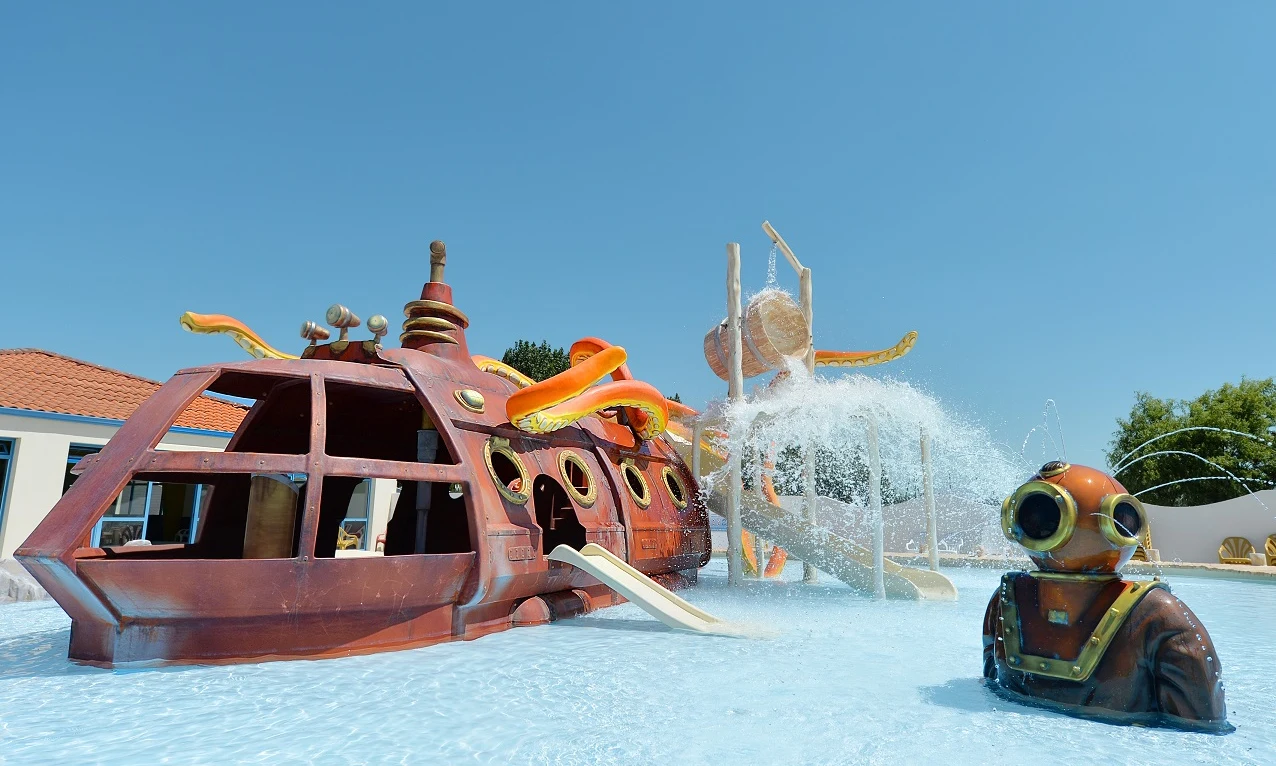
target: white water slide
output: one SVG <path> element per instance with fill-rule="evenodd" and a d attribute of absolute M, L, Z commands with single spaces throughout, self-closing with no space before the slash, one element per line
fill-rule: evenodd
<path fill-rule="evenodd" d="M 716 635 L 741 635 L 741 630 L 699 609 L 652 580 L 606 549 L 591 542 L 578 551 L 566 545 L 559 545 L 548 555 L 548 559 L 569 564 L 588 573 L 671 628 Z"/>

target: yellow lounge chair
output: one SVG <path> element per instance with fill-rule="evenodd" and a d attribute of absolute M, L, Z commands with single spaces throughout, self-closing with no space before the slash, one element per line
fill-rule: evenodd
<path fill-rule="evenodd" d="M 1251 542 L 1246 538 L 1233 536 L 1224 539 L 1218 551 L 1218 556 L 1220 564 L 1251 565 L 1249 555 L 1255 552 Z"/>
<path fill-rule="evenodd" d="M 1270 535 L 1266 541 L 1265 546 L 1266 566 L 1276 566 L 1276 535 Z"/>
<path fill-rule="evenodd" d="M 343 527 L 339 526 L 338 529 L 337 542 L 336 546 L 338 550 L 345 550 L 358 548 L 361 542 L 360 537 L 349 533 Z"/>

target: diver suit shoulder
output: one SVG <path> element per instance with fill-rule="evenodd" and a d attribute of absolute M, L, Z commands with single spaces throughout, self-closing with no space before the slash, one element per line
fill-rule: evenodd
<path fill-rule="evenodd" d="M 1132 610 L 1129 618 L 1131 633 L 1142 637 L 1145 655 L 1151 662 L 1155 679 L 1158 707 L 1171 726 L 1223 733 L 1234 730 L 1226 720 L 1227 715 L 1221 661 L 1207 630 L 1190 608 L 1164 587 L 1151 592 Z"/>

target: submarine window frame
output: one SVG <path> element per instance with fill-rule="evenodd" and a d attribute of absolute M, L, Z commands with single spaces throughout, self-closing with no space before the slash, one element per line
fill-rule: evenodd
<path fill-rule="evenodd" d="M 490 477 L 497 490 L 506 500 L 517 505 L 525 505 L 531 497 L 531 476 L 526 466 L 516 452 L 506 443 L 495 443 L 495 439 L 489 439 L 484 445 L 484 460 Z M 510 461 L 519 472 L 523 491 L 519 492 L 510 489 L 506 483 L 501 479 L 493 462 L 493 455 L 498 455 Z"/>
<path fill-rule="evenodd" d="M 627 459 L 621 463 L 620 467 L 623 480 L 631 496 L 640 508 L 645 509 L 651 505 L 652 499 L 651 489 L 644 473 L 638 469 L 632 460 Z M 636 478 L 637 482 L 643 491 L 642 496 L 636 491 L 631 476 Z"/>
<path fill-rule="evenodd" d="M 564 449 L 559 452 L 558 459 L 558 465 L 564 488 L 568 495 L 578 504 L 584 507 L 591 507 L 598 497 L 598 485 L 593 473 L 581 455 L 573 450 Z M 586 491 L 582 492 L 575 485 L 569 474 L 569 464 L 575 466 L 583 475 L 588 485 Z"/>
<path fill-rule="evenodd" d="M 662 470 L 662 479 L 671 500 L 677 509 L 682 510 L 688 506 L 688 490 L 681 478 L 672 466 L 666 465 Z"/>

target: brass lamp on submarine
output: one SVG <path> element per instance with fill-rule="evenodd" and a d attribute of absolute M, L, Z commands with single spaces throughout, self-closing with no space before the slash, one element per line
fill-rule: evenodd
<path fill-rule="evenodd" d="M 1024 548 L 1038 570 L 1006 573 L 987 607 L 983 628 L 984 676 L 996 691 L 1011 698 L 1109 722 L 1223 732 L 1232 730 L 1227 722 L 1221 664 L 1208 633 L 1197 617 L 1160 580 L 1131 581 L 1119 573 L 1137 549 L 1148 522 L 1142 503 L 1112 477 L 1092 468 L 1051 461 L 1002 503 L 1002 532 Z"/>

